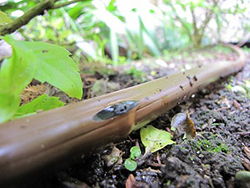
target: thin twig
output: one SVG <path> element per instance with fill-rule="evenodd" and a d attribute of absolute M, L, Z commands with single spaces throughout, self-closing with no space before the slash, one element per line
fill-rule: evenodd
<path fill-rule="evenodd" d="M 72 4 L 78 2 L 82 2 L 85 0 L 70 0 L 72 1 L 64 2 L 59 4 L 59 3 L 54 5 L 51 9 L 56 9 Z"/>
<path fill-rule="evenodd" d="M 1 27 L 0 30 L 0 35 L 4 35 L 9 34 L 15 31 L 24 25 L 25 25 L 32 19 L 36 16 L 39 15 L 43 14 L 44 10 L 48 10 L 49 9 L 53 6 L 54 2 L 53 0 L 45 0 L 45 1 L 38 4 L 36 6 L 29 10 L 24 14 L 23 15 L 12 22 Z"/>

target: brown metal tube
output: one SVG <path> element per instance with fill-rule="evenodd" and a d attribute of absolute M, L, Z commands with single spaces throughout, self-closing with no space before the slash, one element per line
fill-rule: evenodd
<path fill-rule="evenodd" d="M 239 58 L 236 62 L 227 61 L 215 62 L 211 64 L 195 68 L 188 71 L 161 78 L 150 82 L 84 101 L 53 110 L 14 120 L 0 125 L 0 186 L 6 184 L 11 185 L 16 180 L 38 174 L 48 173 L 79 160 L 85 155 L 101 146 L 111 142 L 116 142 L 126 137 L 132 131 L 138 129 L 173 107 L 200 88 L 220 78 L 238 71 L 245 65 L 246 58 L 243 52 L 239 48 L 231 47 L 239 54 Z M 139 105 L 126 113 L 107 120 L 99 121 L 95 121 L 93 118 L 97 113 L 106 107 L 121 101 L 127 101 L 130 100 L 135 100 L 139 101 Z"/>

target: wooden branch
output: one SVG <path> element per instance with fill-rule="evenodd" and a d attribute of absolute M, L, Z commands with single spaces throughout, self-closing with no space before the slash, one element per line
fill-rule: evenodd
<path fill-rule="evenodd" d="M 200 35 L 203 37 L 205 30 L 208 24 L 212 18 L 213 14 L 211 10 L 210 10 L 207 16 L 206 17 L 205 22 L 204 20 L 203 24 L 200 29 Z"/>
<path fill-rule="evenodd" d="M 99 147 L 111 142 L 115 142 L 128 136 L 131 131 L 136 130 L 147 124 L 188 97 L 201 88 L 218 79 L 238 71 L 244 66 L 246 59 L 243 51 L 235 47 L 231 47 L 239 53 L 238 61 L 219 61 L 192 69 L 185 72 L 172 75 L 165 77 L 146 83 L 122 90 L 63 107 L 14 120 L 6 123 L 0 124 L 0 187 L 9 187 L 13 186 L 20 187 L 20 181 L 27 182 L 43 175 L 49 175 L 59 169 L 77 161 L 82 160 L 84 156 L 94 151 Z M 122 108 L 122 104 L 127 104 L 126 108 Z"/>
<path fill-rule="evenodd" d="M 85 0 L 70 0 L 72 1 L 64 2 L 59 4 L 59 3 L 54 5 L 51 9 L 56 9 L 69 5 L 77 2 L 81 2 Z"/>
<path fill-rule="evenodd" d="M 207 15 L 206 16 L 205 22 L 204 20 L 202 27 L 201 25 L 200 34 L 202 37 L 203 37 L 205 30 L 208 24 L 212 18 L 213 16 L 214 15 L 212 10 L 207 10 L 209 11 Z M 214 5 L 212 6 L 214 7 L 218 6 L 219 2 L 220 1 L 214 0 L 213 1 Z"/>
<path fill-rule="evenodd" d="M 77 2 L 84 1 L 82 0 L 72 0 L 67 2 L 61 3 L 56 3 L 61 0 L 46 0 L 42 2 L 36 5 L 36 6 L 29 10 L 20 17 L 10 23 L 0 27 L 0 36 L 1 36 L 12 33 L 18 29 L 25 25 L 32 19 L 38 15 L 42 15 L 43 14 L 45 10 L 55 9 L 60 8 Z"/>
<path fill-rule="evenodd" d="M 247 34 L 243 37 L 243 38 L 237 45 L 238 47 L 242 47 L 244 44 L 250 40 L 250 33 L 249 33 Z"/>
<path fill-rule="evenodd" d="M 192 21 L 194 31 L 194 35 L 199 35 L 199 31 L 197 25 L 196 17 L 194 11 L 195 10 L 190 8 L 191 13 L 193 22 Z"/>

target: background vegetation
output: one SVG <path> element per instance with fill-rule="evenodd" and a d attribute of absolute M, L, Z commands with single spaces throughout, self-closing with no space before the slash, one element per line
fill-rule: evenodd
<path fill-rule="evenodd" d="M 99 0 L 87 1 L 72 1 L 73 3 L 59 8 L 46 11 L 43 16 L 37 16 L 29 22 L 26 26 L 21 28 L 19 32 L 25 40 L 32 41 L 43 41 L 57 44 L 67 47 L 74 55 L 75 60 L 87 62 L 100 61 L 110 63 L 115 65 L 133 60 L 151 56 L 161 56 L 165 54 L 170 50 L 186 47 L 190 47 L 199 48 L 203 45 L 213 44 L 220 41 L 231 42 L 240 41 L 245 34 L 249 32 L 249 17 L 250 13 L 247 8 L 250 4 L 248 0 L 227 1 L 223 0 L 179 0 L 175 1 L 167 0 L 162 1 L 158 0 L 153 1 L 139 0 L 135 1 L 131 0 Z M 13 20 L 34 7 L 39 1 L 18 0 L 20 1 L 10 0 L 1 3 L 1 11 L 6 12 Z M 71 1 L 60 1 L 66 3 Z"/>

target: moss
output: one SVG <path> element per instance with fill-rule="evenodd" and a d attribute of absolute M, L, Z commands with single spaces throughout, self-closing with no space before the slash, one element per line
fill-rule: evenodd
<path fill-rule="evenodd" d="M 212 138 L 215 140 L 200 139 L 195 143 L 194 148 L 198 151 L 202 150 L 205 151 L 213 153 L 218 153 L 220 152 L 229 153 L 229 149 L 228 149 L 227 145 L 221 142 L 218 142 L 220 141 L 215 139 L 217 138 Z"/>
<path fill-rule="evenodd" d="M 190 160 L 193 161 L 194 161 L 194 157 L 192 156 L 190 156 Z"/>

